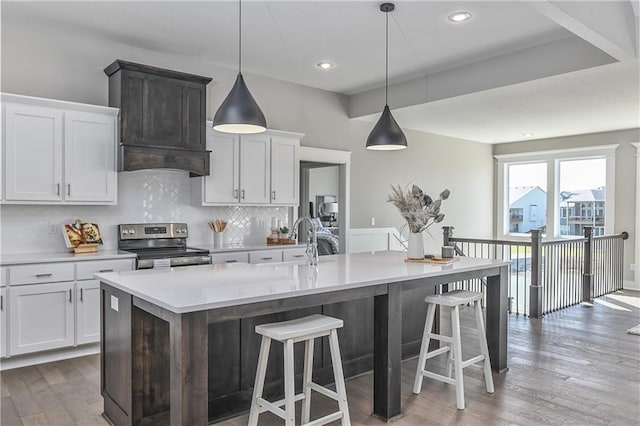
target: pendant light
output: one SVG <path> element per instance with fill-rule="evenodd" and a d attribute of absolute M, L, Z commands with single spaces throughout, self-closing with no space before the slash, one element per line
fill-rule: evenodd
<path fill-rule="evenodd" d="M 394 3 L 384 3 L 380 5 L 380 11 L 384 12 L 386 16 L 386 60 L 385 89 L 385 106 L 381 116 L 369 135 L 367 141 L 366 148 L 372 150 L 398 150 L 407 148 L 407 141 L 403 132 L 391 113 L 388 103 L 388 44 L 389 40 L 388 31 L 388 14 L 395 9 Z"/>
<path fill-rule="evenodd" d="M 265 116 L 246 86 L 241 72 L 242 46 L 241 36 L 242 32 L 242 9 L 241 0 L 239 0 L 239 67 L 239 71 L 235 83 L 233 87 L 217 111 L 213 121 L 213 129 L 221 132 L 241 134 L 248 134 L 264 132 L 267 128 Z"/>

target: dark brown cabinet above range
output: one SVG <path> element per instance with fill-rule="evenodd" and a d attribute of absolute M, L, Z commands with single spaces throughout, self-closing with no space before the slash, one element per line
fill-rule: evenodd
<path fill-rule="evenodd" d="M 206 149 L 205 115 L 206 111 L 206 85 L 210 82 L 211 78 L 189 74 L 118 60 L 117 60 L 103 70 L 109 77 L 109 106 L 120 108 L 120 133 L 119 170 L 124 171 L 157 168 L 166 168 L 188 170 L 193 176 L 209 175 L 209 153 Z"/>

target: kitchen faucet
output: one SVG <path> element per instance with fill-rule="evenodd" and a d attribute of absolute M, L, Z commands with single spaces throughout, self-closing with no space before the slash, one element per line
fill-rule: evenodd
<path fill-rule="evenodd" d="M 292 227 L 291 237 L 297 240 L 299 225 L 304 221 L 308 222 L 311 228 L 311 243 L 307 237 L 307 243 L 306 252 L 310 265 L 318 265 L 318 259 L 317 235 L 315 226 L 309 217 L 304 216 L 298 218 L 295 222 Z"/>

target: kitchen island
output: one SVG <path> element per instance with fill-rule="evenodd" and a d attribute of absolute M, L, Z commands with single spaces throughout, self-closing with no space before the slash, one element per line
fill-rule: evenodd
<path fill-rule="evenodd" d="M 374 369 L 373 414 L 389 420 L 401 414 L 400 375 L 402 357 L 417 353 L 426 310 L 423 298 L 445 284 L 468 279 L 487 278 L 487 337 L 493 369 L 501 372 L 507 369 L 507 262 L 465 257 L 448 265 L 405 263 L 403 252 L 375 252 L 320 257 L 318 268 L 302 264 L 226 264 L 155 270 L 105 273 L 95 275 L 101 281 L 102 355 L 101 385 L 105 416 L 116 425 L 167 422 L 177 425 L 199 425 L 247 410 L 251 395 L 259 341 L 253 330 L 255 324 L 319 313 L 342 318 L 345 322 L 340 339 L 346 376 Z M 274 347 L 269 367 L 267 397 L 281 393 L 282 355 Z M 321 382 L 329 380 L 329 357 L 322 354 L 329 349 L 317 344 L 313 378 Z"/>

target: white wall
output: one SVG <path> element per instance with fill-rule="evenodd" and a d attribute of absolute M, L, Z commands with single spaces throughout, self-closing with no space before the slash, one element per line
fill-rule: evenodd
<path fill-rule="evenodd" d="M 347 119 L 347 97 L 328 92 L 255 75 L 245 74 L 246 82 L 265 113 L 270 128 L 304 133 L 303 145 L 352 151 L 351 174 L 351 227 L 368 227 L 370 218 L 376 217 L 376 226 L 401 228 L 402 220 L 394 207 L 386 202 L 389 185 L 415 183 L 432 195 L 448 187 L 453 194 L 442 206 L 446 217 L 443 225 L 455 225 L 458 236 L 489 237 L 493 234 L 493 167 L 491 146 L 447 137 L 408 131 L 409 149 L 395 152 L 374 152 L 365 149 L 365 142 L 372 125 L 368 123 Z M 117 58 L 211 77 L 215 80 L 208 87 L 207 118 L 210 119 L 235 80 L 236 71 L 220 67 L 202 58 L 163 53 L 94 37 L 91 33 L 68 34 L 53 25 L 20 25 L 2 20 L 2 72 L 1 89 L 5 92 L 105 105 L 108 101 L 108 81 L 102 70 Z M 65 217 L 76 217 L 77 208 L 61 207 L 66 212 Z M 440 229 L 433 229 L 434 241 L 440 241 Z M 35 211 L 39 209 L 23 207 L 23 212 Z M 15 225 L 5 221 L 3 211 L 3 225 Z M 113 211 L 121 214 L 116 206 Z"/>

